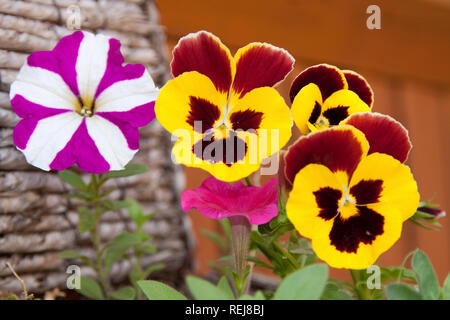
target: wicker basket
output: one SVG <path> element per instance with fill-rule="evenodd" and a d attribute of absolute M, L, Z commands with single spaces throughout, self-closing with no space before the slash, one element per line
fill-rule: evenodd
<path fill-rule="evenodd" d="M 121 41 L 126 63 L 140 63 L 146 65 L 157 85 L 161 86 L 169 77 L 164 33 L 158 23 L 158 13 L 153 0 L 0 0 L 0 291 L 21 292 L 20 283 L 5 266 L 5 262 L 10 262 L 26 283 L 28 290 L 32 292 L 41 292 L 56 287 L 65 288 L 66 278 L 66 262 L 55 256 L 62 249 L 77 248 L 89 255 L 93 254 L 89 237 L 77 235 L 76 226 L 78 217 L 74 209 L 77 203 L 73 200 L 68 200 L 63 196 L 69 191 L 56 175 L 40 171 L 27 164 L 22 154 L 13 146 L 12 131 L 19 119 L 11 109 L 8 92 L 11 84 L 29 53 L 42 50 L 51 50 L 60 38 L 73 32 L 67 24 L 75 9 L 81 12 L 81 28 L 113 36 Z M 179 169 L 170 162 L 170 140 L 157 122 L 153 122 L 141 130 L 141 149 L 133 161 L 145 164 L 151 168 L 148 173 L 135 177 L 118 179 L 114 182 L 116 189 L 110 196 L 116 200 L 129 196 L 139 200 L 148 212 L 157 210 L 158 214 L 143 227 L 157 241 L 158 253 L 143 257 L 144 265 L 164 261 L 168 267 L 158 276 L 170 281 L 177 281 L 181 271 L 189 267 L 189 236 L 187 219 L 180 211 L 177 201 L 182 177 Z M 124 213 L 105 213 L 100 230 L 101 239 L 108 240 L 132 226 Z M 112 272 L 114 281 L 121 281 L 126 277 L 129 267 L 128 262 L 122 261 L 113 266 Z M 83 275 L 93 275 L 92 270 L 85 266 L 81 268 Z"/>

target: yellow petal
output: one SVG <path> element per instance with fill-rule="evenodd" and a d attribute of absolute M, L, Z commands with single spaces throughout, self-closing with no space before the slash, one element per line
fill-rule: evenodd
<path fill-rule="evenodd" d="M 321 209 L 319 207 L 314 193 L 324 188 L 331 188 L 343 192 L 342 186 L 334 174 L 325 166 L 317 164 L 309 164 L 301 170 L 296 176 L 293 184 L 293 188 L 289 195 L 286 207 L 287 216 L 299 233 L 303 236 L 309 238 L 316 238 L 328 235 L 333 224 L 333 219 L 327 220 L 319 216 Z"/>
<path fill-rule="evenodd" d="M 309 120 L 313 112 L 316 105 L 322 106 L 323 102 L 321 93 L 319 88 L 315 83 L 310 83 L 301 89 L 296 96 L 291 107 L 292 116 L 296 125 L 303 134 L 307 134 L 311 131 L 309 125 Z"/>
<path fill-rule="evenodd" d="M 193 121 L 201 121 L 204 130 L 208 126 L 209 122 L 216 121 L 222 118 L 222 109 L 226 105 L 227 95 L 219 93 L 212 82 L 209 78 L 195 71 L 184 73 L 168 82 L 160 91 L 155 104 L 155 113 L 158 120 L 165 129 L 177 136 L 183 135 L 183 130 L 194 131 Z"/>
<path fill-rule="evenodd" d="M 255 89 L 246 94 L 242 99 L 238 99 L 233 102 L 230 101 L 230 108 L 227 119 L 233 130 L 255 131 L 258 138 L 258 148 L 252 148 L 250 149 L 258 152 L 257 157 L 259 162 L 263 159 L 269 157 L 284 147 L 291 137 L 292 127 L 292 119 L 290 111 L 284 100 L 275 89 L 268 87 L 264 87 Z"/>
<path fill-rule="evenodd" d="M 368 207 L 372 209 L 384 216 L 395 214 L 400 214 L 401 220 L 405 221 L 413 215 L 418 207 L 420 198 L 416 183 L 409 167 L 403 164 L 388 154 L 374 153 L 363 159 L 354 172 L 350 184 L 350 188 L 362 180 L 382 180 L 382 190 L 377 202 Z"/>

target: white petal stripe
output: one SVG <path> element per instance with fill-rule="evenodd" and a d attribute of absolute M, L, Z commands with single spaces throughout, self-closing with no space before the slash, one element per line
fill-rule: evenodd
<path fill-rule="evenodd" d="M 80 125 L 83 118 L 74 112 L 68 112 L 43 119 L 39 121 L 28 142 L 26 148 L 23 152 L 28 162 L 37 167 L 46 171 L 51 170 L 49 166 L 56 156 L 58 152 L 64 148 L 70 140 Z"/>
<path fill-rule="evenodd" d="M 93 100 L 98 86 L 106 70 L 109 48 L 110 48 L 109 43 L 110 38 L 100 34 L 96 35 L 89 32 L 83 32 L 84 36 L 79 48 L 76 66 L 78 88 L 79 88 L 81 98 L 85 104 L 90 104 Z"/>
<path fill-rule="evenodd" d="M 78 100 L 64 81 L 61 76 L 51 71 L 37 67 L 31 67 L 26 64 L 21 69 L 16 80 L 12 83 L 10 91 L 10 98 L 13 99 L 15 95 L 20 95 L 32 102 L 50 108 L 54 108 L 74 110 Z"/>
<path fill-rule="evenodd" d="M 156 100 L 158 94 L 158 90 L 155 86 L 154 83 L 147 70 L 146 70 L 143 75 L 139 78 L 131 80 L 126 80 L 115 83 L 103 91 L 96 99 L 96 111 L 99 112 L 122 111 L 128 111 L 136 107 Z"/>
<path fill-rule="evenodd" d="M 110 165 L 110 170 L 119 170 L 124 169 L 125 165 L 130 161 L 138 150 L 133 150 L 129 149 L 127 141 L 118 127 L 109 121 L 99 116 L 94 116 L 86 119 L 86 124 L 89 135 L 94 141 L 100 153 Z"/>

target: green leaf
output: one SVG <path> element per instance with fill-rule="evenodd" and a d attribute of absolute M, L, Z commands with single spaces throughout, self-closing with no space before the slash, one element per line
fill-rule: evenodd
<path fill-rule="evenodd" d="M 144 271 L 143 276 L 144 279 L 148 277 L 151 274 L 157 271 L 164 269 L 166 267 L 164 263 L 159 263 L 151 265 Z"/>
<path fill-rule="evenodd" d="M 440 288 L 438 280 L 432 265 L 425 253 L 421 250 L 417 250 L 412 259 L 412 269 L 416 272 L 419 289 L 421 294 L 425 300 L 435 300 L 439 298 L 440 292 Z"/>
<path fill-rule="evenodd" d="M 191 293 L 195 299 L 200 300 L 226 300 L 230 299 L 227 293 L 206 280 L 193 276 L 188 276 L 186 279 L 186 283 Z"/>
<path fill-rule="evenodd" d="M 450 274 L 448 274 L 444 282 L 443 289 L 442 287 L 443 295 L 443 299 L 446 300 L 450 300 Z"/>
<path fill-rule="evenodd" d="M 238 299 L 240 300 L 266 300 L 265 296 L 264 295 L 261 291 L 257 291 L 255 295 L 253 296 L 247 294 L 243 295 Z"/>
<path fill-rule="evenodd" d="M 78 209 L 79 220 L 78 229 L 79 233 L 83 233 L 88 231 L 92 229 L 94 226 L 94 214 L 92 211 L 85 207 L 80 206 Z"/>
<path fill-rule="evenodd" d="M 225 251 L 227 247 L 226 244 L 222 238 L 218 233 L 207 230 L 201 230 L 201 233 L 205 236 L 207 237 L 215 243 L 223 252 Z"/>
<path fill-rule="evenodd" d="M 352 300 L 352 297 L 346 293 L 342 291 L 340 291 L 340 289 L 336 284 L 332 283 L 328 283 L 325 288 L 320 299 L 323 300 Z"/>
<path fill-rule="evenodd" d="M 266 298 L 262 292 L 258 290 L 254 296 L 254 299 L 257 300 L 266 300 Z"/>
<path fill-rule="evenodd" d="M 219 281 L 217 285 L 217 287 L 227 294 L 229 300 L 234 300 L 234 294 L 231 288 L 227 278 L 224 276 L 222 276 Z"/>
<path fill-rule="evenodd" d="M 82 257 L 84 256 L 80 253 L 74 250 L 65 250 L 61 252 L 57 254 L 57 256 L 62 259 L 77 259 Z"/>
<path fill-rule="evenodd" d="M 63 197 L 70 199 L 73 198 L 81 199 L 84 200 L 88 202 L 92 201 L 95 198 L 95 194 L 88 192 L 78 192 L 80 193 L 68 194 Z"/>
<path fill-rule="evenodd" d="M 402 267 L 398 267 L 395 266 L 391 267 L 384 267 L 380 268 L 380 281 L 383 283 L 394 280 L 402 279 L 416 281 L 416 274 L 412 270 Z"/>
<path fill-rule="evenodd" d="M 128 286 L 125 286 L 111 293 L 110 294 L 112 298 L 119 300 L 134 300 L 135 296 L 135 291 L 132 287 Z"/>
<path fill-rule="evenodd" d="M 70 170 L 62 170 L 64 171 L 59 171 L 58 174 L 62 180 L 70 185 L 75 188 L 82 191 L 87 191 L 87 186 L 83 181 L 79 175 L 74 172 Z"/>
<path fill-rule="evenodd" d="M 139 226 L 144 215 L 143 210 L 140 204 L 135 200 L 131 198 L 128 198 L 124 201 L 128 204 L 127 205 L 126 209 L 130 218 Z"/>
<path fill-rule="evenodd" d="M 104 262 L 105 270 L 106 274 L 113 264 L 124 256 L 128 249 L 140 243 L 140 239 L 135 235 L 127 232 L 124 232 L 118 236 L 111 241 L 107 246 Z"/>
<path fill-rule="evenodd" d="M 328 275 L 328 267 L 324 264 L 315 264 L 296 271 L 284 278 L 279 287 L 275 293 L 274 298 L 276 300 L 318 300 L 321 296 L 326 284 Z"/>
<path fill-rule="evenodd" d="M 147 254 L 152 254 L 156 252 L 156 245 L 152 244 L 148 245 L 145 245 L 138 248 L 138 252 L 140 253 Z"/>
<path fill-rule="evenodd" d="M 104 175 L 108 178 L 119 178 L 132 176 L 144 173 L 148 171 L 149 170 L 147 166 L 140 164 L 135 163 L 131 163 L 127 165 L 126 164 L 125 169 L 116 171 L 110 171 Z"/>
<path fill-rule="evenodd" d="M 403 283 L 394 283 L 387 286 L 385 292 L 386 290 L 386 295 L 388 300 L 422 300 L 422 297 L 420 293 L 415 290 L 410 286 Z"/>
<path fill-rule="evenodd" d="M 274 267 L 269 265 L 258 258 L 253 256 L 249 256 L 247 259 L 248 261 L 253 262 L 256 264 L 254 265 L 261 267 L 273 270 L 274 268 Z"/>
<path fill-rule="evenodd" d="M 76 289 L 79 293 L 91 299 L 102 300 L 104 299 L 101 288 L 97 281 L 91 278 L 82 276 L 80 279 L 80 289 Z"/>
<path fill-rule="evenodd" d="M 137 282 L 137 283 L 141 290 L 142 290 L 149 300 L 187 300 L 187 298 L 183 295 L 174 289 L 167 285 L 163 283 L 151 280 L 142 280 Z"/>

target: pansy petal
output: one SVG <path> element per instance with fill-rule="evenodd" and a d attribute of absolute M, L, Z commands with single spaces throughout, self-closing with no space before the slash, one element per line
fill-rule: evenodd
<path fill-rule="evenodd" d="M 342 70 L 343 73 L 346 79 L 348 85 L 348 89 L 354 92 L 371 108 L 372 108 L 374 100 L 374 96 L 373 91 L 366 79 L 359 74 L 351 70 Z"/>
<path fill-rule="evenodd" d="M 24 64 L 20 70 L 15 81 L 11 84 L 10 95 L 12 101 L 15 97 L 19 95 L 32 103 L 38 104 L 47 108 L 74 110 L 79 103 L 77 98 L 64 81 L 58 74 L 43 68 L 29 66 L 28 64 Z"/>
<path fill-rule="evenodd" d="M 325 100 L 334 92 L 343 89 L 347 89 L 348 86 L 343 73 L 336 67 L 331 65 L 325 64 L 319 64 L 308 68 L 299 74 L 293 82 L 290 89 L 290 98 L 292 103 L 295 97 L 302 88 L 311 83 L 316 84 L 319 88 L 321 92 L 323 101 Z"/>
<path fill-rule="evenodd" d="M 401 123 L 389 116 L 370 112 L 364 112 L 360 113 L 356 113 L 347 118 L 343 123 L 353 126 L 363 132 L 370 145 L 369 154 L 376 152 L 388 154 L 392 156 L 401 162 L 405 162 L 412 147 L 408 132 Z"/>
<path fill-rule="evenodd" d="M 371 110 L 366 103 L 359 98 L 357 94 L 352 91 L 343 89 L 335 92 L 327 99 L 324 102 L 322 115 L 327 119 L 330 125 L 337 125 L 351 114 L 359 112 L 367 112 Z"/>
<path fill-rule="evenodd" d="M 197 72 L 187 72 L 169 81 L 161 90 L 155 106 L 155 110 L 156 116 L 161 125 L 167 130 L 172 133 L 179 136 L 184 134 L 183 130 L 196 131 L 202 133 L 212 128 L 217 121 L 222 118 L 222 108 L 226 103 L 226 95 L 221 94 L 217 91 L 212 82 L 208 77 Z"/>
<path fill-rule="evenodd" d="M 56 156 L 58 152 L 64 148 L 70 140 L 82 122 L 82 117 L 73 112 L 66 112 L 49 117 L 44 118 L 36 123 L 30 123 L 36 120 L 33 119 L 27 120 L 21 120 L 26 122 L 26 126 L 34 125 L 34 128 L 29 130 L 33 130 L 27 141 L 24 149 L 21 149 L 27 160 L 27 162 L 43 170 L 50 171 L 50 165 Z M 20 126 L 15 135 L 19 134 L 18 131 L 26 130 Z M 23 145 L 18 144 L 21 148 Z M 17 142 L 17 137 L 14 138 Z"/>
<path fill-rule="evenodd" d="M 93 117 L 86 118 L 86 124 L 88 133 L 94 142 L 103 158 L 110 164 L 110 170 L 122 170 L 129 161 L 133 158 L 134 154 L 138 151 L 136 143 L 130 142 L 125 135 L 128 131 L 121 130 L 116 124 L 102 117 L 94 115 Z M 136 134 L 130 138 L 132 139 L 136 139 Z"/>
<path fill-rule="evenodd" d="M 266 43 L 254 42 L 238 50 L 234 58 L 236 65 L 236 73 L 232 87 L 233 93 L 237 95 L 241 98 L 247 93 L 256 88 L 263 87 L 272 87 L 283 80 L 292 70 L 295 59 L 285 50 Z"/>
<path fill-rule="evenodd" d="M 173 51 L 173 59 L 171 63 L 172 74 L 175 78 L 185 72 L 196 71 L 210 78 L 217 90 L 223 93 L 228 93 L 234 77 L 235 71 L 235 65 L 229 49 L 221 42 L 219 38 L 208 32 L 204 31 L 189 34 L 181 38 Z"/>
<path fill-rule="evenodd" d="M 332 267 L 336 268 L 357 269 L 365 269 L 374 264 L 380 255 L 391 247 L 399 238 L 401 234 L 402 225 L 402 221 L 393 215 L 387 217 L 383 217 L 382 227 L 381 233 L 376 236 L 373 240 L 369 241 L 365 240 L 367 243 L 357 241 L 357 248 L 355 252 L 348 252 L 344 250 L 339 250 L 334 242 L 340 238 L 347 237 L 345 241 L 349 242 L 356 241 L 352 238 L 358 239 L 357 234 L 365 229 L 357 229 L 356 226 L 371 226 L 370 221 L 370 217 L 362 220 L 360 225 L 353 226 L 350 224 L 346 227 L 336 227 L 343 222 L 336 220 L 335 235 L 332 235 L 333 225 L 327 234 L 323 233 L 316 237 L 312 238 L 312 246 L 314 251 L 320 259 L 324 261 Z M 356 235 L 352 232 L 356 231 Z"/>
<path fill-rule="evenodd" d="M 292 116 L 297 127 L 298 127 L 302 134 L 307 134 L 311 131 L 310 124 L 316 122 L 320 116 L 322 112 L 322 95 L 318 86 L 314 83 L 310 83 L 302 88 L 295 97 L 291 107 Z"/>
<path fill-rule="evenodd" d="M 287 216 L 297 230 L 302 236 L 310 238 L 320 235 L 326 235 L 330 229 L 332 224 L 332 219 L 337 213 L 337 206 L 343 194 L 342 186 L 334 174 L 325 166 L 318 164 L 309 164 L 302 169 L 296 176 L 286 206 Z"/>
<path fill-rule="evenodd" d="M 349 187 L 350 191 L 355 186 L 361 183 L 361 181 L 381 181 L 381 192 L 375 201 L 368 205 L 369 208 L 384 216 L 395 214 L 399 215 L 402 220 L 406 220 L 414 214 L 419 204 L 419 194 L 417 190 L 417 185 L 409 167 L 403 164 L 389 155 L 378 153 L 373 153 L 363 159 L 356 169 L 351 180 Z"/>
<path fill-rule="evenodd" d="M 343 125 L 312 133 L 306 136 L 300 137 L 294 144 L 290 146 L 285 156 L 286 165 L 285 170 L 286 176 L 289 181 L 293 182 L 297 173 L 309 164 L 314 163 L 325 165 L 333 172 L 345 172 L 344 180 L 349 179 L 359 163 L 367 153 L 369 149 L 369 145 L 362 132 L 348 125 Z M 342 181 L 343 183 L 349 181 Z"/>
<path fill-rule="evenodd" d="M 289 109 L 283 99 L 275 89 L 268 87 L 253 89 L 242 98 L 235 101 L 235 105 L 231 107 L 228 116 L 228 121 L 233 130 L 256 131 L 261 143 L 259 145 L 259 158 L 266 158 L 279 151 L 289 140 L 291 136 L 292 118 Z"/>
<path fill-rule="evenodd" d="M 278 214 L 277 201 L 277 192 L 276 179 L 272 179 L 262 187 L 250 186 L 246 186 L 239 181 L 231 184 L 221 181 L 211 177 L 204 180 L 202 184 L 199 188 L 191 190 L 185 190 L 181 196 L 181 205 L 184 211 L 188 211 L 196 207 L 202 215 L 215 219 L 227 218 L 233 216 L 245 216 L 251 224 L 257 225 L 267 223 Z"/>

